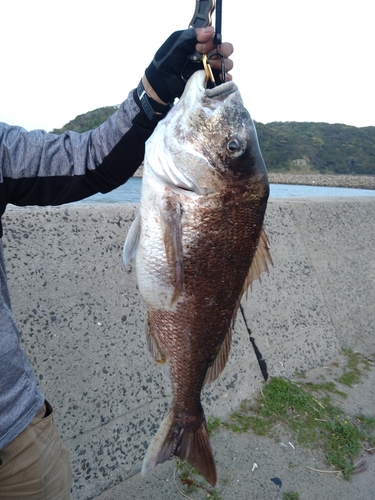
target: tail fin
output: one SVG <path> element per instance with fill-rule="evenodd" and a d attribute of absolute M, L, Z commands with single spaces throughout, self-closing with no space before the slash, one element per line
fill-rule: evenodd
<path fill-rule="evenodd" d="M 172 409 L 170 409 L 153 440 L 150 445 L 143 462 L 142 469 L 142 474 L 145 474 L 158 464 L 177 456 L 182 459 L 187 459 L 193 467 L 199 471 L 213 487 L 216 483 L 216 469 L 205 419 L 203 414 L 200 421 L 194 423 L 190 420 L 189 425 L 185 427 L 181 427 L 174 421 L 174 417 Z"/>

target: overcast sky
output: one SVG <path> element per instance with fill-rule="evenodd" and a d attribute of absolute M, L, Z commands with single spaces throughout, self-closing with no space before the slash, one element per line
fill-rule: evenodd
<path fill-rule="evenodd" d="M 103 106 L 119 104 L 138 82 L 154 53 L 172 31 L 186 28 L 194 12 L 195 0 L 146 0 L 133 2 L 113 0 L 98 2 L 83 0 L 67 0 L 56 2 L 49 0 L 0 0 L 0 44 L 1 48 L 0 99 L 0 121 L 23 126 L 28 129 L 40 128 L 48 130 L 62 126 L 78 115 Z M 374 59 L 375 35 L 373 9 L 371 0 L 342 1 L 336 0 L 223 0 L 223 40 L 232 42 L 235 48 L 233 77 L 241 92 L 246 106 L 255 120 L 265 123 L 273 121 L 313 121 L 364 126 L 375 125 L 375 82 Z"/>

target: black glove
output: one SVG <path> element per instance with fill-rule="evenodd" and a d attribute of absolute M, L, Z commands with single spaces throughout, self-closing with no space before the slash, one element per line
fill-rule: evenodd
<path fill-rule="evenodd" d="M 202 64 L 191 61 L 188 57 L 195 53 L 195 46 L 198 42 L 197 41 L 195 29 L 187 29 L 182 31 L 178 31 L 172 34 L 160 48 L 156 53 L 152 62 L 145 71 L 146 76 L 149 83 L 160 99 L 167 103 L 171 102 L 177 97 L 182 95 L 186 82 L 191 75 L 199 69 L 204 69 Z"/>

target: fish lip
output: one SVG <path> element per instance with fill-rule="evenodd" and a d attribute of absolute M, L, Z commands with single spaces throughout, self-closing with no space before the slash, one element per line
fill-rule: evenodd
<path fill-rule="evenodd" d="M 238 89 L 237 85 L 232 81 L 229 81 L 214 87 L 205 90 L 205 95 L 209 98 L 226 97 L 231 94 L 237 91 Z"/>

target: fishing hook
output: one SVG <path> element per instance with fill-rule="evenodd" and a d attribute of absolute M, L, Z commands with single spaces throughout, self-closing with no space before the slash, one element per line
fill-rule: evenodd
<path fill-rule="evenodd" d="M 211 66 L 208 62 L 208 59 L 206 53 L 202 58 L 202 62 L 206 76 L 206 81 L 211 80 L 211 81 L 215 86 L 215 79 L 212 70 Z"/>

